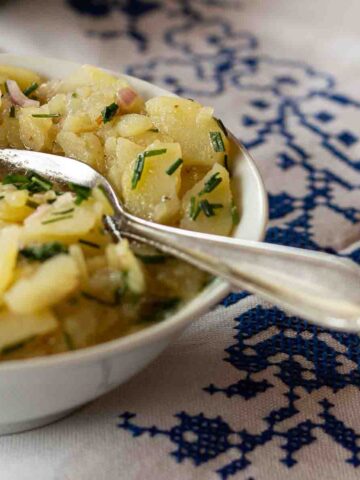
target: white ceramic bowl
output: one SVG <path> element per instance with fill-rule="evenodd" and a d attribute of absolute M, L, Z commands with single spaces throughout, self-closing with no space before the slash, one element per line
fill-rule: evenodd
<path fill-rule="evenodd" d="M 45 357 L 4 362 L 0 363 L 0 434 L 13 433 L 40 426 L 62 417 L 74 409 L 116 387 L 138 372 L 162 352 L 173 339 L 179 336 L 188 324 L 205 312 L 229 292 L 229 286 L 225 282 L 215 281 L 180 311 L 160 323 L 125 337 L 82 350 Z M 245 150 L 238 148 L 233 171 L 233 184 L 236 200 L 241 212 L 241 221 L 234 234 L 239 238 L 262 241 L 268 217 L 267 198 L 259 173 L 250 156 Z M 4 64 L 27 67 L 47 77 L 61 78 L 66 76 L 81 65 L 65 61 L 36 57 L 24 57 L 6 54 L 0 54 L 0 64 Z M 146 99 L 160 95 L 172 95 L 165 90 L 133 77 L 127 77 L 130 84 Z"/>

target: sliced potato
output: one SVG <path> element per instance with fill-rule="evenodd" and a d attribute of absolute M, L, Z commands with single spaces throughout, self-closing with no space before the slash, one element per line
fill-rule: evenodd
<path fill-rule="evenodd" d="M 52 145 L 53 135 L 51 135 L 52 131 L 53 122 L 51 118 L 37 118 L 32 115 L 38 115 L 49 114 L 49 110 L 47 106 L 44 106 L 39 108 L 29 107 L 20 109 L 18 117 L 19 121 L 19 126 L 20 138 L 26 149 L 38 151 L 48 151 Z"/>
<path fill-rule="evenodd" d="M 0 233 L 0 280 L 0 298 L 13 279 L 14 275 L 19 245 L 20 231 L 20 227 L 14 226 L 11 226 L 0 229 Z"/>
<path fill-rule="evenodd" d="M 23 90 L 30 86 L 31 84 L 36 83 L 41 83 L 41 79 L 39 75 L 32 71 L 24 68 L 6 65 L 0 65 L 0 84 L 3 85 L 5 81 L 10 79 L 16 81 L 21 89 Z"/>
<path fill-rule="evenodd" d="M 27 314 L 40 311 L 49 307 L 57 303 L 62 300 L 78 287 L 79 281 L 79 271 L 76 262 L 70 255 L 60 254 L 48 260 L 41 264 L 34 274 L 27 278 L 23 278 L 19 280 L 8 290 L 4 296 L 5 302 L 10 311 L 19 314 Z"/>
<path fill-rule="evenodd" d="M 71 131 L 67 131 L 61 130 L 56 137 L 56 142 L 61 146 L 66 156 L 76 159 L 102 171 L 104 167 L 104 155 L 103 148 L 99 139 L 95 134 L 89 132 L 77 134 Z"/>
<path fill-rule="evenodd" d="M 89 233 L 98 222 L 100 224 L 102 213 L 102 206 L 89 200 L 83 202 L 80 206 L 75 205 L 72 197 L 69 193 L 58 198 L 55 203 L 48 205 L 43 205 L 37 209 L 35 213 L 28 217 L 25 221 L 22 239 L 26 243 L 33 241 L 49 241 L 58 240 L 63 242 L 70 241 L 75 241 Z"/>
<path fill-rule="evenodd" d="M 0 199 L 0 220 L 7 222 L 19 222 L 23 221 L 26 217 L 33 213 L 33 209 L 26 205 L 29 198 L 28 191 L 22 190 L 15 190 L 13 191 L 9 191 L 0 194 L 0 196 L 5 198 Z"/>
<path fill-rule="evenodd" d="M 125 170 L 136 158 L 143 150 L 143 148 L 130 140 L 123 138 L 118 138 L 114 143 L 111 139 L 107 143 L 107 148 L 108 154 L 107 158 L 108 168 L 108 177 L 113 186 L 120 194 L 122 190 L 122 177 Z"/>
<path fill-rule="evenodd" d="M 185 165 L 193 165 L 206 166 L 210 167 L 216 163 L 223 164 L 225 155 L 229 154 L 229 141 L 216 120 L 209 114 L 209 110 L 204 109 L 199 103 L 186 99 L 174 97 L 156 97 L 146 101 L 146 110 L 153 124 L 163 133 L 171 136 L 175 141 L 180 143 L 183 154 L 183 158 Z"/>
<path fill-rule="evenodd" d="M 127 284 L 131 291 L 137 294 L 140 294 L 144 292 L 146 286 L 144 273 L 141 264 L 130 248 L 128 241 L 125 239 L 120 242 L 121 243 L 108 245 L 106 249 L 106 255 L 109 266 L 113 269 L 122 271 L 127 274 Z"/>
<path fill-rule="evenodd" d="M 229 175 L 227 170 L 219 164 L 215 164 L 205 177 L 200 181 L 190 190 L 186 194 L 183 199 L 182 204 L 183 217 L 180 223 L 181 228 L 196 231 L 221 235 L 229 235 L 233 227 L 232 216 L 232 196 L 230 188 Z M 207 216 L 200 206 L 200 201 L 210 203 L 210 216 Z M 212 183 L 210 179 L 215 179 L 216 187 L 207 193 L 203 190 Z"/>
<path fill-rule="evenodd" d="M 128 86 L 127 82 L 123 79 L 120 79 L 105 71 L 96 67 L 89 65 L 83 65 L 78 69 L 73 72 L 70 76 L 63 80 L 59 89 L 60 92 L 73 92 L 79 87 L 87 85 L 94 85 L 102 87 L 108 86 L 112 86 L 120 81 L 122 86 Z"/>
<path fill-rule="evenodd" d="M 133 113 L 133 114 L 122 115 L 116 126 L 117 131 L 120 136 L 125 137 L 137 136 L 153 128 L 153 124 L 148 116 Z"/>
<path fill-rule="evenodd" d="M 7 310 L 0 310 L 0 351 L 7 347 L 10 347 L 38 335 L 43 335 L 52 331 L 58 327 L 57 321 L 53 313 L 49 310 L 40 311 L 35 314 L 17 314 L 10 312 Z"/>
<path fill-rule="evenodd" d="M 179 143 L 167 143 L 155 142 L 127 166 L 122 177 L 122 193 L 126 209 L 138 216 L 161 223 L 171 223 L 175 221 L 179 212 L 180 204 L 178 196 L 181 180 L 181 162 L 177 169 L 171 174 L 167 173 L 168 169 L 177 163 L 181 161 L 181 149 Z M 137 180 L 135 171 L 141 168 Z M 143 161 L 143 168 L 140 167 Z"/>

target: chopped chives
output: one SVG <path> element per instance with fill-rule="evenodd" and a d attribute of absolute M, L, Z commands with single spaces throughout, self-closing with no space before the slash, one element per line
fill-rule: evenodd
<path fill-rule="evenodd" d="M 30 208 L 35 209 L 39 207 L 39 204 L 38 203 L 31 200 L 27 200 L 26 202 L 26 206 L 28 206 Z"/>
<path fill-rule="evenodd" d="M 235 205 L 233 201 L 231 207 L 231 211 L 232 221 L 233 225 L 237 225 L 239 223 L 240 219 L 240 217 L 238 209 L 236 205 Z"/>
<path fill-rule="evenodd" d="M 207 217 L 211 217 L 215 215 L 215 209 L 223 208 L 223 204 L 218 203 L 220 204 L 212 203 L 208 202 L 208 200 L 201 200 L 199 203 L 200 208 Z"/>
<path fill-rule="evenodd" d="M 9 92 L 8 86 L 6 80 L 4 83 L 4 88 L 6 93 L 10 93 Z"/>
<path fill-rule="evenodd" d="M 79 243 L 80 243 L 93 248 L 100 249 L 100 245 L 98 244 L 97 243 L 82 239 L 79 239 Z"/>
<path fill-rule="evenodd" d="M 137 185 L 141 178 L 145 163 L 145 158 L 159 155 L 163 154 L 167 152 L 167 149 L 157 149 L 159 150 L 154 150 L 146 151 L 138 155 L 135 164 L 132 179 L 131 181 L 132 189 L 135 189 Z"/>
<path fill-rule="evenodd" d="M 156 150 L 152 150 L 146 151 L 144 152 L 144 156 L 147 157 L 155 156 L 163 154 L 167 152 L 167 149 L 160 149 Z"/>
<path fill-rule="evenodd" d="M 213 148 L 214 151 L 217 152 L 225 152 L 225 148 L 222 137 L 220 132 L 209 132 L 210 138 Z"/>
<path fill-rule="evenodd" d="M 74 350 L 75 348 L 74 343 L 71 336 L 66 332 L 64 330 L 63 334 L 64 340 L 69 351 L 70 350 Z"/>
<path fill-rule="evenodd" d="M 179 158 L 166 170 L 166 174 L 170 176 L 180 167 L 183 162 L 184 161 L 180 158 Z"/>
<path fill-rule="evenodd" d="M 45 114 L 32 114 L 32 117 L 37 118 L 57 118 L 61 117 L 61 114 L 57 113 L 51 113 L 47 114 L 43 113 Z"/>
<path fill-rule="evenodd" d="M 49 191 L 52 187 L 52 183 L 37 175 L 32 175 L 29 180 L 36 184 L 44 191 Z"/>
<path fill-rule="evenodd" d="M 190 218 L 194 219 L 193 218 L 195 213 L 196 204 L 196 201 L 194 196 L 191 196 L 190 201 L 190 205 L 189 214 Z"/>
<path fill-rule="evenodd" d="M 118 106 L 117 104 L 113 102 L 113 103 L 107 106 L 103 109 L 101 113 L 102 119 L 104 124 L 108 122 L 114 117 L 117 112 L 119 107 Z"/>
<path fill-rule="evenodd" d="M 9 114 L 10 118 L 15 118 L 16 110 L 15 112 L 15 107 L 13 104 L 10 108 L 10 110 Z"/>
<path fill-rule="evenodd" d="M 51 242 L 48 243 L 26 247 L 20 250 L 20 254 L 27 259 L 31 261 L 44 261 L 52 257 L 61 253 L 68 253 L 68 248 L 64 245 L 58 242 Z"/>
<path fill-rule="evenodd" d="M 199 195 L 203 195 L 205 193 L 209 193 L 215 189 L 222 181 L 222 177 L 219 177 L 220 173 L 218 172 L 216 172 L 205 182 L 203 190 L 199 192 Z"/>
<path fill-rule="evenodd" d="M 224 159 L 224 165 L 226 169 L 229 173 L 230 175 L 229 164 L 229 158 L 227 154 L 225 152 Z"/>
<path fill-rule="evenodd" d="M 159 131 L 159 129 L 155 128 L 151 128 L 147 131 L 158 133 Z"/>
<path fill-rule="evenodd" d="M 6 196 L 2 195 L 0 196 L 0 200 L 4 199 L 5 197 Z"/>
<path fill-rule="evenodd" d="M 222 119 L 215 118 L 215 119 L 223 133 L 224 133 L 225 137 L 228 137 L 228 132 L 226 128 L 221 120 Z"/>
<path fill-rule="evenodd" d="M 38 83 L 35 82 L 33 83 L 23 91 L 24 95 L 28 96 L 32 94 L 39 86 Z"/>
<path fill-rule="evenodd" d="M 64 216 L 51 219 L 50 219 L 40 222 L 44 225 L 61 221 L 73 218 L 73 215 L 64 215 Z"/>
<path fill-rule="evenodd" d="M 141 177 L 144 168 L 145 158 L 144 154 L 140 154 L 137 158 L 135 164 L 131 183 L 132 187 L 132 189 L 135 189 Z"/>
<path fill-rule="evenodd" d="M 76 205 L 80 205 L 81 203 L 89 198 L 91 194 L 91 189 L 88 187 L 83 186 L 72 183 L 67 184 L 72 192 L 73 191 L 76 195 L 75 203 Z"/>
<path fill-rule="evenodd" d="M 78 98 L 78 94 L 75 92 L 73 92 L 71 96 L 73 97 L 71 98 Z"/>
<path fill-rule="evenodd" d="M 136 257 L 138 257 L 143 263 L 148 264 L 154 264 L 163 263 L 166 261 L 167 257 L 166 255 L 160 255 L 162 254 L 154 255 L 147 255 L 136 253 Z"/>
<path fill-rule="evenodd" d="M 26 339 L 14 344 L 7 346 L 2 349 L 0 353 L 3 355 L 6 355 L 11 353 L 23 347 L 35 338 L 36 337 L 32 336 Z"/>
<path fill-rule="evenodd" d="M 10 184 L 14 185 L 17 189 L 22 190 L 26 189 L 33 193 L 37 193 L 47 191 L 52 188 L 52 183 L 37 174 L 31 172 L 27 175 L 15 174 L 10 174 L 6 175 L 2 182 L 4 184 Z"/>
<path fill-rule="evenodd" d="M 69 209 L 61 211 L 57 211 L 56 213 L 56 211 L 51 213 L 53 215 L 64 215 L 72 212 L 76 209 L 72 208 L 69 208 Z"/>

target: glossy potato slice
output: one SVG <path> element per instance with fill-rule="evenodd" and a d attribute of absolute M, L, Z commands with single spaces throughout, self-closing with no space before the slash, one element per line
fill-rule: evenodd
<path fill-rule="evenodd" d="M 40 311 L 49 307 L 64 299 L 70 293 L 75 290 L 79 283 L 80 275 L 76 262 L 70 255 L 60 254 L 46 261 L 30 276 L 20 279 L 5 293 L 4 298 L 6 305 L 10 311 L 18 314 L 27 314 Z"/>
<path fill-rule="evenodd" d="M 15 269 L 18 251 L 20 234 L 20 227 L 14 226 L 9 226 L 1 229 L 0 234 L 0 253 L 1 251 L 0 259 L 0 298 L 4 292 L 11 282 L 14 276 L 14 271 Z"/>
<path fill-rule="evenodd" d="M 178 197 L 181 181 L 181 163 L 170 176 L 167 172 L 177 161 L 181 162 L 181 149 L 179 143 L 167 143 L 155 142 L 149 146 L 134 160 L 127 166 L 123 174 L 122 181 L 122 193 L 125 207 L 129 212 L 141 217 L 161 223 L 172 223 L 176 220 L 180 207 L 180 202 Z M 142 160 L 143 166 L 136 181 L 136 171 L 140 166 Z"/>
<path fill-rule="evenodd" d="M 42 311 L 35 314 L 15 314 L 6 310 L 0 310 L 0 352 L 5 348 L 14 346 L 19 343 L 27 340 L 37 335 L 43 335 L 57 328 L 58 324 L 54 315 L 51 311 L 47 310 Z"/>
<path fill-rule="evenodd" d="M 212 115 L 212 109 L 207 108 L 194 101 L 173 97 L 155 97 L 146 102 L 146 110 L 149 115 L 152 122 L 159 131 L 172 137 L 175 142 L 179 142 L 182 148 L 184 164 L 212 167 L 215 163 L 224 164 L 224 156 L 228 154 L 229 148 L 229 142 L 227 138 L 219 124 Z"/>
<path fill-rule="evenodd" d="M 21 89 L 23 90 L 30 86 L 31 84 L 36 83 L 41 84 L 41 79 L 39 75 L 32 71 L 24 68 L 6 65 L 0 65 L 0 84 L 3 85 L 5 81 L 10 79 L 16 81 Z"/>
<path fill-rule="evenodd" d="M 108 177 L 112 185 L 117 191 L 119 194 L 122 190 L 122 177 L 125 170 L 136 158 L 143 150 L 144 148 L 125 138 L 120 138 L 110 137 L 105 144 L 105 148 L 108 171 Z"/>
<path fill-rule="evenodd" d="M 181 228 L 196 231 L 220 235 L 229 235 L 233 227 L 232 210 L 232 196 L 230 188 L 229 175 L 227 170 L 219 164 L 215 164 L 202 180 L 195 184 L 193 188 L 186 193 L 182 201 L 182 206 L 183 216 L 180 223 Z M 210 216 L 207 216 L 204 211 L 200 208 L 200 202 L 205 202 L 205 206 L 209 204 L 207 211 Z M 210 189 L 213 184 L 217 184 L 212 190 L 207 193 L 203 190 Z M 206 185 L 211 185 L 207 189 Z"/>
<path fill-rule="evenodd" d="M 101 218 L 103 211 L 102 204 L 88 200 L 77 206 L 74 202 L 71 194 L 65 194 L 58 198 L 56 202 L 51 205 L 43 205 L 37 209 L 35 213 L 30 216 L 25 220 L 23 229 L 22 240 L 26 243 L 37 241 L 41 241 L 45 242 L 57 240 L 63 242 L 77 241 L 81 237 L 86 236 L 94 227 L 97 223 L 101 224 Z"/>

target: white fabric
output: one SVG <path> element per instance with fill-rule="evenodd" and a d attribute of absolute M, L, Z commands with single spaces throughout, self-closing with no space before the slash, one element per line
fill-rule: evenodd
<path fill-rule="evenodd" d="M 300 2 L 284 0 L 217 0 L 133 2 L 132 4 L 156 4 L 159 8 L 137 17 L 137 28 L 148 38 L 145 51 L 140 51 L 138 42 L 125 35 L 104 39 L 104 32 L 124 31 L 136 18 L 124 10 L 131 2 L 91 2 L 112 6 L 112 15 L 99 17 L 77 13 L 68 2 L 43 0 L 19 1 L 0 3 L 0 48 L 7 52 L 44 55 L 95 64 L 140 75 L 152 75 L 155 82 L 170 87 L 164 77 L 174 77 L 186 95 L 215 106 L 219 117 L 250 146 L 264 176 L 268 190 L 274 197 L 284 192 L 298 198 L 287 213 L 276 206 L 271 226 L 286 229 L 285 243 L 296 244 L 302 233 L 320 248 L 354 251 L 359 234 L 360 202 L 359 198 L 360 172 L 353 163 L 360 158 L 360 145 L 358 140 L 341 142 L 337 137 L 345 132 L 360 136 L 359 91 L 360 66 L 359 59 L 360 32 L 358 24 L 360 5 L 357 0 L 304 0 Z M 283 327 L 286 338 L 311 339 L 314 332 L 306 327 L 269 326 L 255 334 L 247 333 L 246 317 L 234 320 L 259 304 L 251 295 L 228 307 L 220 306 L 197 321 L 149 367 L 126 384 L 58 423 L 31 432 L 0 438 L 0 480 L 96 480 L 241 479 L 268 480 L 357 479 L 360 473 L 348 459 L 359 454 L 360 443 L 359 386 L 356 380 L 341 380 L 338 389 L 320 368 L 327 359 L 317 358 L 315 362 L 280 347 L 269 357 L 259 349 L 260 342 L 275 337 Z M 221 418 L 235 432 L 226 438 L 233 446 L 196 466 L 188 453 L 180 463 L 170 453 L 178 449 L 175 437 L 169 438 L 169 430 L 182 422 L 175 415 L 182 412 L 191 417 Z M 245 454 L 248 464 L 244 469 L 238 465 L 233 475 L 220 470 L 245 453 L 244 441 L 239 448 L 243 429 L 253 435 L 269 431 L 265 417 L 281 407 L 289 407 L 289 391 L 296 395 L 294 412 L 276 424 L 277 435 Z M 335 352 L 338 363 L 333 371 L 345 376 L 359 369 L 359 347 L 350 355 L 339 339 L 326 333 L 318 335 Z M 331 188 L 330 199 L 317 197 L 315 207 L 309 207 L 304 200 L 308 192 L 309 170 L 304 167 L 305 160 L 297 157 L 292 142 L 311 153 L 311 164 L 317 168 L 317 188 Z M 307 421 L 314 424 L 310 431 L 315 440 L 294 453 L 295 465 L 280 462 L 287 455 L 283 447 L 292 435 L 291 428 Z M 278 365 L 286 358 L 294 358 L 304 367 L 304 380 L 316 379 L 312 389 L 299 384 L 293 388 L 278 374 L 286 372 L 286 364 Z M 267 380 L 273 386 L 248 399 L 239 393 L 231 395 L 228 387 L 246 378 L 248 373 L 253 381 Z M 128 411 L 137 414 L 129 422 L 138 427 L 157 427 L 152 431 L 133 438 L 130 432 L 118 427 L 119 415 Z M 234 336 L 243 326 L 249 337 L 239 349 L 247 359 L 247 364 L 236 363 L 238 353 L 225 353 L 225 349 L 238 343 Z M 287 89 L 290 97 L 283 125 L 275 122 L 270 133 L 260 133 L 267 121 L 275 120 L 281 101 L 286 103 Z M 201 445 L 193 427 L 183 427 L 181 436 L 201 454 Z M 333 115 L 334 119 L 316 124 L 322 135 L 303 123 L 313 122 L 315 114 L 324 111 Z M 310 228 L 304 233 L 301 226 L 289 226 L 289 222 L 299 218 L 302 213 L 310 215 Z M 271 90 L 279 76 L 297 78 L 298 86 L 281 82 L 280 95 Z M 335 406 L 328 410 L 341 425 L 324 418 L 320 401 L 325 398 Z M 284 169 L 278 166 L 284 153 L 300 163 Z M 332 98 L 316 94 L 303 101 L 298 98 L 312 91 L 331 92 Z M 271 107 L 256 109 L 251 102 L 266 99 Z M 256 119 L 257 125 L 247 127 L 242 120 L 244 114 Z M 252 373 L 249 366 L 252 354 L 257 354 L 257 372 Z M 210 428 L 208 424 L 205 428 L 205 450 L 209 453 Z M 258 43 L 250 46 L 248 36 L 237 35 L 245 31 L 252 33 Z M 222 47 L 208 41 L 209 35 L 218 35 Z M 258 63 L 255 70 L 243 60 L 256 57 Z M 329 171 L 343 181 L 329 180 L 324 171 Z M 228 391 L 209 394 L 209 385 Z M 313 76 L 301 62 L 309 64 L 317 73 Z M 271 306 L 261 309 L 269 321 Z M 325 86 L 330 74 L 336 85 Z M 258 367 L 263 354 L 267 365 Z M 338 153 L 324 146 L 328 141 Z M 215 445 L 221 445 L 221 439 L 215 435 Z M 339 94 L 352 100 L 339 101 Z M 302 109 L 303 117 L 295 110 L 296 106 Z M 284 127 L 290 136 L 283 136 Z M 308 341 L 310 350 L 316 347 Z"/>

